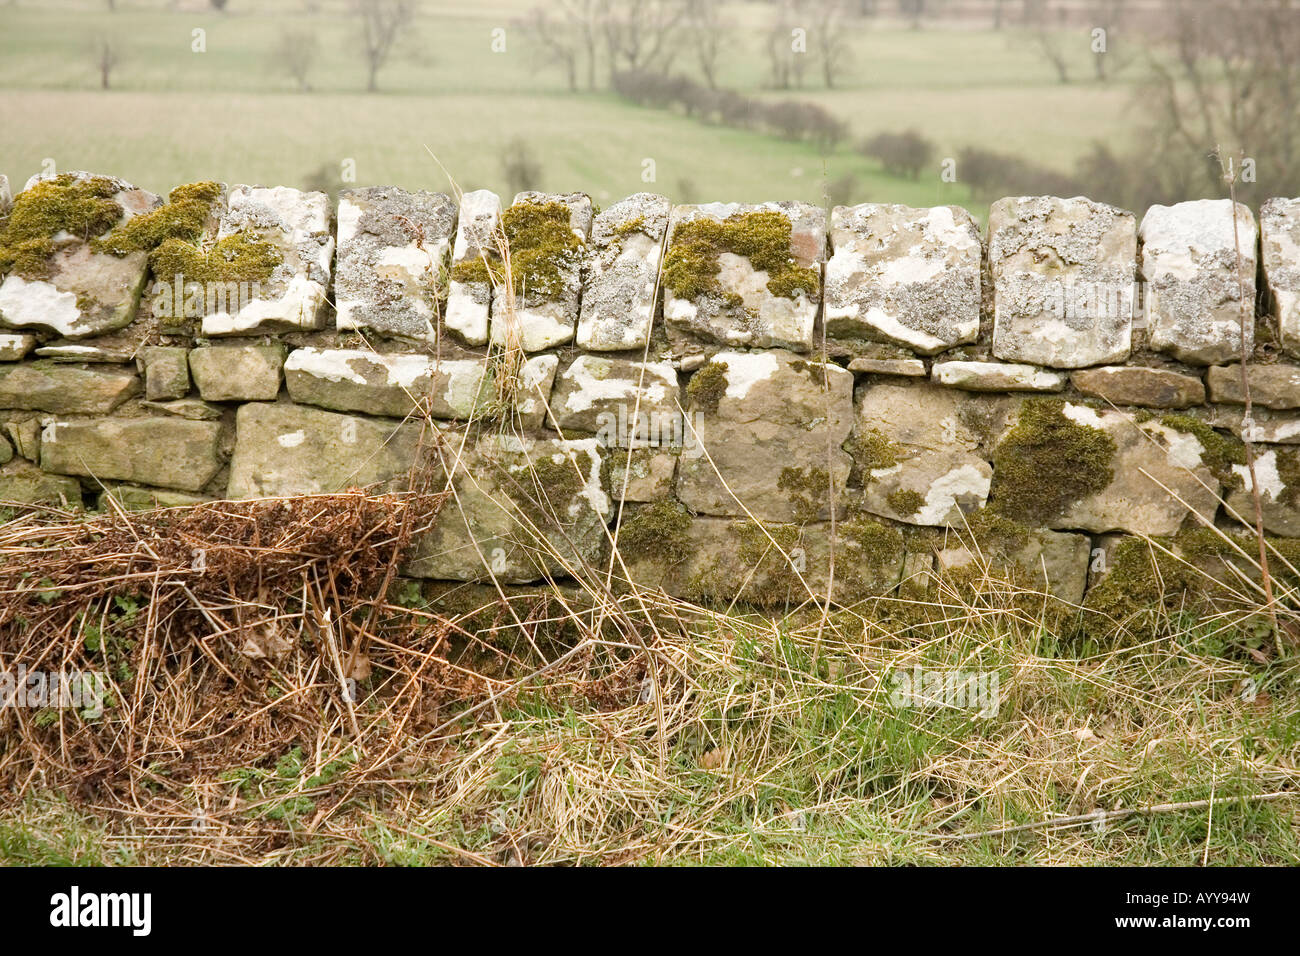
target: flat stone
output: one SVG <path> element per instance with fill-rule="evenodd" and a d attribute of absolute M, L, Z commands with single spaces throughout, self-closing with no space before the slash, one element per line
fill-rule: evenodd
<path fill-rule="evenodd" d="M 145 394 L 147 399 L 153 401 L 184 398 L 190 390 L 189 349 L 182 347 L 151 346 L 143 348 L 140 359 L 145 378 Z"/>
<path fill-rule="evenodd" d="M 1083 394 L 1119 406 L 1138 406 L 1158 408 L 1181 408 L 1204 404 L 1206 398 L 1205 387 L 1200 378 L 1164 369 L 1123 366 L 1112 366 L 1076 371 L 1071 374 L 1071 383 Z"/>
<path fill-rule="evenodd" d="M 1005 551 L 980 550 L 978 555 L 965 543 L 939 550 L 936 557 L 939 570 L 947 571 L 987 562 L 990 573 L 994 576 L 1014 569 L 1022 581 L 1026 579 L 1061 601 L 1074 605 L 1081 604 L 1088 581 L 1091 540 L 1088 536 L 1046 530 L 1032 531 L 1025 541 Z"/>
<path fill-rule="evenodd" d="M 1275 198 L 1265 201 L 1260 210 L 1260 233 L 1263 274 L 1269 292 L 1275 318 L 1278 342 L 1287 353 L 1300 358 L 1300 198 Z"/>
<path fill-rule="evenodd" d="M 115 418 L 70 422 L 55 421 L 45 426 L 41 436 L 41 466 L 45 471 L 105 480 L 113 479 L 186 491 L 199 491 L 213 479 L 223 464 L 220 448 L 221 430 L 220 424 L 159 417 L 155 418 Z"/>
<path fill-rule="evenodd" d="M 935 362 L 932 368 L 931 377 L 936 384 L 972 391 L 1002 392 L 1013 391 L 1055 392 L 1063 389 L 1066 383 L 1066 376 L 1060 373 L 1048 371 L 1036 366 L 1010 363 L 967 361 Z"/>
<path fill-rule="evenodd" d="M 848 366 L 849 372 L 857 372 L 905 377 L 927 377 L 927 372 L 925 364 L 921 359 L 880 359 L 864 357 L 850 359 Z"/>
<path fill-rule="evenodd" d="M 323 192 L 304 192 L 285 186 L 271 188 L 238 185 L 230 190 L 227 209 L 221 220 L 218 236 L 220 240 L 247 230 L 274 245 L 284 257 L 268 279 L 256 284 L 256 293 L 246 301 L 238 301 L 234 313 L 217 309 L 202 316 L 202 333 L 207 336 L 246 334 L 275 331 L 314 330 L 322 327 L 335 241 L 330 226 L 330 200 Z"/>
<path fill-rule="evenodd" d="M 214 405 L 197 398 L 186 398 L 172 401 L 142 401 L 141 406 L 170 415 L 194 421 L 208 421 L 220 419 L 224 411 L 220 406 Z"/>
<path fill-rule="evenodd" d="M 1065 199 L 1044 196 L 1000 199 L 991 206 L 989 217 L 989 267 L 994 289 L 993 353 L 997 358 L 1059 368 L 1075 368 L 1125 360 L 1131 351 L 1136 249 L 1135 219 L 1130 213 L 1080 197 Z"/>
<path fill-rule="evenodd" d="M 7 423 L 5 430 L 18 455 L 30 461 L 35 462 L 39 460 L 39 448 L 40 424 L 36 419 L 29 419 L 24 421 Z"/>
<path fill-rule="evenodd" d="M 1200 412 L 1199 417 L 1215 428 L 1226 429 L 1239 438 L 1246 439 L 1258 444 L 1300 444 L 1300 414 L 1293 412 L 1275 412 L 1265 408 L 1253 408 L 1252 425 L 1248 437 L 1244 425 L 1244 408 L 1239 406 L 1217 407 L 1211 406 Z"/>
<path fill-rule="evenodd" d="M 1188 201 L 1171 206 L 1152 205 L 1141 222 L 1141 273 L 1147 284 L 1147 302 L 1151 331 L 1150 346 L 1192 365 L 1214 365 L 1240 356 L 1243 301 L 1238 284 L 1232 204 L 1229 199 Z M 1237 229 L 1242 252 L 1241 275 L 1247 312 L 1246 351 L 1254 347 L 1254 308 L 1257 233 L 1254 218 L 1247 206 L 1236 205 Z"/>
<path fill-rule="evenodd" d="M 594 217 L 576 338 L 577 346 L 592 351 L 610 351 L 644 349 L 650 335 L 656 308 L 657 281 L 671 208 L 671 202 L 665 197 L 648 193 L 638 193 L 614 204 Z"/>
<path fill-rule="evenodd" d="M 289 404 L 252 403 L 240 406 L 236 415 L 236 436 L 227 496 L 234 499 L 343 492 L 353 487 L 364 488 L 374 486 L 380 493 L 405 489 L 409 473 L 417 464 L 421 433 L 420 423 L 366 418 Z"/>
<path fill-rule="evenodd" d="M 497 256 L 497 236 L 500 229 L 502 210 L 500 196 L 488 190 L 477 190 L 462 194 L 452 257 L 452 265 L 486 256 L 490 260 Z M 491 285 L 487 282 L 464 283 L 452 279 L 449 284 L 444 324 L 464 342 L 475 347 L 488 342 L 491 299 Z"/>
<path fill-rule="evenodd" d="M 288 392 L 295 402 L 342 411 L 354 411 L 402 419 L 418 409 L 426 409 L 431 417 L 441 419 L 470 419 L 489 399 L 491 382 L 485 361 L 475 359 L 438 361 L 434 356 L 410 353 L 379 353 L 362 350 L 299 348 L 291 352 L 284 368 Z"/>
<path fill-rule="evenodd" d="M 616 447 L 607 449 L 604 453 L 609 464 L 610 484 L 610 494 L 615 501 L 640 502 L 652 502 L 671 497 L 679 452 L 654 448 L 636 448 Z"/>
<path fill-rule="evenodd" d="M 124 369 L 93 369 L 36 362 L 0 367 L 0 408 L 44 411 L 56 414 L 106 414 L 140 391 L 140 381 L 138 375 Z"/>
<path fill-rule="evenodd" d="M 521 366 L 519 391 L 516 400 L 516 410 L 521 428 L 528 429 L 540 428 L 544 423 L 549 405 L 549 401 L 559 363 L 558 357 L 552 353 L 529 357 Z"/>
<path fill-rule="evenodd" d="M 988 500 L 993 471 L 989 463 L 967 452 L 957 451 L 946 452 L 940 451 L 903 459 L 896 465 L 870 470 L 865 477 L 862 505 L 869 512 L 913 525 L 961 528 L 966 526 L 965 515 L 982 508 Z"/>
<path fill-rule="evenodd" d="M 445 461 L 444 468 L 453 478 L 455 493 L 441 510 L 433 528 L 419 539 L 403 572 L 416 577 L 469 581 L 496 579 L 503 583 L 525 583 L 551 576 L 563 576 L 582 566 L 600 566 L 607 539 L 606 523 L 613 509 L 603 482 L 602 453 L 594 438 L 573 441 L 521 439 L 505 434 L 485 436 L 459 456 Z M 454 436 L 448 444 L 458 447 Z"/>
<path fill-rule="evenodd" d="M 559 266 L 562 289 L 557 295 L 543 294 L 529 290 L 526 275 L 521 288 L 514 289 L 513 318 L 517 325 L 519 343 L 526 352 L 536 352 L 568 342 L 574 338 L 582 287 L 582 262 L 585 252 Z M 561 203 L 569 208 L 570 226 L 584 245 L 588 242 L 592 223 L 592 208 L 590 198 L 582 193 L 555 195 L 530 191 L 517 194 L 512 205 L 528 203 L 540 204 Z M 500 347 L 509 347 L 511 325 L 506 319 L 506 290 L 500 286 L 493 289 L 491 342 Z"/>
<path fill-rule="evenodd" d="M 850 207 L 838 206 L 832 212 L 830 237 L 833 253 L 826 266 L 824 315 L 827 335 L 883 339 L 929 355 L 957 345 L 975 341 L 979 334 L 980 302 L 981 244 L 977 227 L 969 213 L 955 205 L 918 209 L 900 205 L 868 203 Z"/>
<path fill-rule="evenodd" d="M 1271 365 L 1261 365 L 1251 364 L 1247 369 L 1252 405 L 1278 410 L 1300 408 L 1300 367 L 1279 364 Z M 1206 381 L 1211 402 L 1233 404 L 1245 404 L 1240 365 L 1210 367 L 1207 372 Z"/>
<path fill-rule="evenodd" d="M 125 349 L 73 344 L 50 344 L 36 349 L 35 353 L 38 358 L 64 362 L 89 363 L 122 364 L 132 361 L 134 356 L 131 351 Z"/>
<path fill-rule="evenodd" d="M 853 429 L 852 374 L 837 365 L 811 362 L 783 349 L 755 353 L 721 352 L 694 376 L 712 375 L 718 384 L 716 408 L 710 407 L 699 392 L 688 401 L 691 447 L 683 450 L 677 472 L 677 497 L 695 513 L 718 515 L 744 515 L 746 509 L 761 521 L 808 520 L 810 508 L 829 517 L 829 489 L 835 487 L 842 502 L 852 460 L 840 447 Z"/>
<path fill-rule="evenodd" d="M 0 361 L 8 362 L 21 360 L 34 348 L 37 340 L 34 335 L 22 333 L 2 333 L 0 337 Z"/>
<path fill-rule="evenodd" d="M 604 432 L 623 439 L 638 429 L 638 415 L 647 426 L 640 431 L 656 436 L 666 431 L 676 437 L 676 443 L 680 444 L 682 429 L 677 372 L 668 362 L 636 362 L 593 355 L 580 355 L 559 373 L 550 401 L 552 418 L 560 431 Z"/>
<path fill-rule="evenodd" d="M 899 584 L 904 558 L 902 538 L 896 529 L 870 519 L 858 519 L 837 529 L 839 533 L 833 538 L 827 522 L 793 525 L 763 525 L 744 519 L 687 517 L 667 548 L 660 541 L 650 547 L 619 547 L 630 579 L 645 588 L 659 588 L 671 595 L 695 601 L 738 602 L 763 607 L 797 606 L 813 600 L 824 600 L 829 590 L 835 602 L 844 605 L 892 592 Z M 624 522 L 630 540 L 636 540 L 636 512 L 625 513 Z M 834 546 L 834 587 L 830 587 L 832 542 Z"/>
<path fill-rule="evenodd" d="M 821 290 L 798 290 L 793 298 L 777 295 L 767 288 L 768 273 L 755 269 L 748 258 L 729 252 L 718 254 L 718 281 L 722 294 L 704 293 L 693 300 L 678 297 L 671 288 L 665 288 L 664 313 L 668 328 L 732 347 L 777 347 L 806 352 L 812 349 L 814 327 Z M 673 242 L 673 234 L 688 222 L 703 218 L 721 222 L 735 216 L 762 211 L 778 212 L 791 221 L 791 257 L 799 267 L 820 268 L 825 259 L 826 221 L 823 208 L 800 202 L 773 202 L 754 205 L 727 203 L 675 206 L 670 223 L 669 250 Z M 736 296 L 737 304 L 730 303 L 725 296 Z"/>
<path fill-rule="evenodd" d="M 270 345 L 220 345 L 196 348 L 189 352 L 189 368 L 202 399 L 209 402 L 274 400 L 279 392 L 286 347 L 281 342 Z"/>
<path fill-rule="evenodd" d="M 193 495 L 169 490 L 128 485 L 114 485 L 106 493 L 126 511 L 145 511 L 163 508 L 191 506 L 211 499 L 204 496 Z"/>
<path fill-rule="evenodd" d="M 368 328 L 377 332 L 436 344 L 438 335 L 436 305 L 443 292 L 440 275 L 450 248 L 458 208 L 449 196 L 422 191 L 412 192 L 391 186 L 346 190 L 339 194 L 337 271 L 334 289 L 338 330 Z"/>
<path fill-rule="evenodd" d="M 147 254 L 136 251 L 121 257 L 91 250 L 90 237 L 62 235 L 48 263 L 48 277 L 26 277 L 11 272 L 0 283 L 0 326 L 51 332 L 76 340 L 117 330 L 129 324 L 135 316 L 147 273 Z M 124 210 L 116 226 L 162 205 L 159 197 L 117 178 L 101 177 L 112 181 L 117 190 L 111 198 Z M 87 172 L 67 173 L 80 182 L 94 177 Z M 49 176 L 38 175 L 28 182 L 25 192 Z M 24 201 L 21 192 L 14 203 Z"/>
<path fill-rule="evenodd" d="M 27 505 L 47 505 L 67 509 L 79 509 L 83 505 L 81 487 L 78 481 L 72 478 L 48 474 L 26 463 L 14 462 L 0 470 L 0 503 Z"/>

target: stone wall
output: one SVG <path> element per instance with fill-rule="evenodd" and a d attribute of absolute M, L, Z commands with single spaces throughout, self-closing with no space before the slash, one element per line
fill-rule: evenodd
<path fill-rule="evenodd" d="M 0 190 L 0 498 L 13 503 L 140 508 L 206 500 L 407 487 L 413 468 L 455 494 L 411 557 L 406 574 L 438 580 L 525 583 L 607 566 L 617 536 L 616 573 L 685 597 L 777 604 L 831 591 L 842 602 L 896 590 L 921 597 L 932 573 L 991 565 L 1078 603 L 1131 535 L 1157 536 L 1182 555 L 1210 524 L 1233 536 L 1251 510 L 1242 432 L 1251 428 L 1268 532 L 1300 537 L 1300 300 L 1300 200 L 1269 200 L 1259 213 L 1208 199 L 1134 214 L 1080 198 L 1014 197 L 993 204 L 985 236 L 965 209 L 868 204 L 831 210 L 791 202 L 674 206 L 662 196 L 637 194 L 598 211 L 584 194 L 520 193 L 508 207 L 486 190 L 459 197 L 385 187 L 344 191 L 334 209 L 323 193 L 204 182 L 176 190 L 166 201 L 118 179 L 73 173 Z M 1240 359 L 1244 301 L 1255 417 L 1245 424 Z"/>

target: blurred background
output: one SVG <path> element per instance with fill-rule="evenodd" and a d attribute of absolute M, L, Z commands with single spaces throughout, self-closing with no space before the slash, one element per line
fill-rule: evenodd
<path fill-rule="evenodd" d="M 44 166 L 115 174 L 157 192 L 197 179 L 305 186 L 333 191 L 356 183 L 447 190 L 450 174 L 463 188 L 584 190 L 602 205 L 644 189 L 684 201 L 789 199 L 837 203 L 872 201 L 964 205 L 982 219 L 991 200 L 1006 194 L 1083 194 L 1130 208 L 1224 193 L 1216 147 L 1234 162 L 1244 202 L 1300 192 L 1300 0 L 777 0 L 735 3 L 710 0 L 96 0 L 0 1 L 0 168 L 17 186 Z"/>

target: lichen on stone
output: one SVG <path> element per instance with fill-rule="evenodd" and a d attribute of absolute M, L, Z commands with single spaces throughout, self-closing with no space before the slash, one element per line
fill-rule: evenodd
<path fill-rule="evenodd" d="M 767 290 L 779 297 L 794 299 L 801 293 L 810 297 L 817 296 L 820 284 L 820 272 L 814 267 L 799 266 L 791 253 L 792 223 L 785 214 L 770 210 L 759 210 L 731 216 L 721 221 L 706 217 L 690 220 L 677 226 L 664 261 L 662 283 L 679 298 L 693 300 L 708 294 L 721 296 L 729 306 L 740 306 L 740 296 L 722 291 L 718 276 L 721 271 L 718 255 L 727 252 L 747 258 L 755 270 L 768 273 Z"/>
<path fill-rule="evenodd" d="M 727 387 L 728 364 L 724 362 L 711 361 L 699 369 L 691 376 L 686 390 L 689 403 L 694 409 L 711 414 L 715 414 Z"/>
<path fill-rule="evenodd" d="M 24 190 L 15 198 L 8 220 L 0 237 L 0 273 L 11 272 L 30 281 L 49 278 L 49 259 L 61 244 L 54 238 L 63 232 L 82 240 L 91 240 L 112 229 L 125 211 L 113 198 L 120 188 L 114 180 L 104 177 L 78 178 L 70 174 L 63 174 L 54 178 L 41 181 Z"/>
<path fill-rule="evenodd" d="M 1112 463 L 1116 452 L 1115 441 L 1104 430 L 1077 423 L 1065 415 L 1063 400 L 1031 399 L 1022 404 L 1017 423 L 998 444 L 993 453 L 992 507 L 1011 518 L 1035 525 L 1046 525 L 1078 501 L 1107 487 L 1113 479 Z"/>
<path fill-rule="evenodd" d="M 830 477 L 825 468 L 807 468 L 787 467 L 782 470 L 778 479 L 778 488 L 789 493 L 789 499 L 795 523 L 804 524 L 817 520 L 823 508 L 823 503 L 830 498 Z"/>
<path fill-rule="evenodd" d="M 1242 487 L 1243 483 L 1240 475 L 1234 472 L 1233 466 L 1247 463 L 1244 443 L 1235 437 L 1222 434 L 1200 418 L 1185 414 L 1168 414 L 1160 418 L 1160 425 L 1193 435 L 1203 448 L 1202 461 L 1218 481 L 1230 489 Z"/>
<path fill-rule="evenodd" d="M 570 226 L 571 214 L 568 206 L 562 202 L 521 201 L 513 204 L 502 213 L 501 227 L 509 251 L 511 284 L 516 294 L 547 299 L 558 297 L 564 293 L 575 267 L 579 265 L 583 243 Z M 478 256 L 463 260 L 451 268 L 451 279 L 460 283 L 501 285 L 506 275 L 498 259 Z"/>

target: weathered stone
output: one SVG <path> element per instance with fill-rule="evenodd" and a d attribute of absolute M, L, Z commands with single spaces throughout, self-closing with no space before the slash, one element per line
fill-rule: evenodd
<path fill-rule="evenodd" d="M 48 474 L 27 463 L 14 462 L 0 470 L 0 506 L 7 504 L 32 505 L 48 505 L 69 509 L 82 508 L 82 494 L 79 482 L 72 478 Z"/>
<path fill-rule="evenodd" d="M 478 190 L 462 194 L 452 258 L 453 265 L 485 257 L 490 260 L 497 255 L 497 238 L 500 231 L 502 208 L 499 196 L 489 190 Z M 489 282 L 462 282 L 452 279 L 449 284 L 444 325 L 469 345 L 481 345 L 488 342 L 491 287 Z"/>
<path fill-rule="evenodd" d="M 1260 233 L 1263 273 L 1273 306 L 1278 342 L 1292 356 L 1300 357 L 1300 198 L 1289 199 L 1275 198 L 1266 201 L 1260 209 Z"/>
<path fill-rule="evenodd" d="M 37 348 L 34 353 L 38 358 L 63 362 L 121 364 L 129 362 L 134 358 L 132 351 L 124 348 L 106 348 L 98 346 L 60 343 L 55 343 Z"/>
<path fill-rule="evenodd" d="M 34 348 L 37 340 L 34 335 L 22 333 L 5 333 L 0 335 L 0 361 L 8 362 L 21 360 Z"/>
<path fill-rule="evenodd" d="M 570 341 L 574 337 L 582 288 L 582 268 L 585 250 L 552 263 L 559 273 L 560 290 L 554 293 L 530 289 L 527 274 L 513 291 L 513 310 L 508 310 L 506 289 L 501 286 L 493 288 L 491 340 L 496 346 L 509 347 L 516 329 L 519 343 L 526 352 L 536 352 Z M 558 195 L 529 191 L 517 194 L 512 205 L 561 203 L 569 209 L 571 229 L 585 247 L 592 226 L 592 205 L 589 197 L 581 193 Z"/>
<path fill-rule="evenodd" d="M 989 267 L 994 289 L 993 353 L 997 358 L 1060 368 L 1074 368 L 1124 360 L 1131 350 L 1136 244 L 1135 219 L 1130 213 L 1080 197 L 1065 199 L 1044 196 L 1000 199 L 991 206 L 989 217 Z"/>
<path fill-rule="evenodd" d="M 436 309 L 442 292 L 440 275 L 450 247 L 456 216 L 456 203 L 448 196 L 424 191 L 408 192 L 396 187 L 371 187 L 340 192 L 338 210 L 338 257 L 335 284 L 336 327 L 341 330 L 369 328 L 381 333 L 433 343 L 437 342 Z"/>
<path fill-rule="evenodd" d="M 122 257 L 92 250 L 91 240 L 98 237 L 64 233 L 57 236 L 44 276 L 23 276 L 13 271 L 0 282 L 0 326 L 45 330 L 76 340 L 124 328 L 134 318 L 147 273 L 147 254 L 134 251 Z M 116 226 L 161 205 L 159 197 L 119 179 L 93 176 L 82 171 L 58 176 L 58 181 L 108 180 L 116 190 L 111 199 L 123 209 Z M 54 177 L 39 175 L 26 183 L 25 194 L 37 184 Z M 19 193 L 16 203 L 24 202 L 24 194 Z"/>
<path fill-rule="evenodd" d="M 858 372 L 905 377 L 925 377 L 927 373 L 925 363 L 919 359 L 879 359 L 864 357 L 858 357 L 850 360 L 848 370 L 852 372 Z"/>
<path fill-rule="evenodd" d="M 992 470 L 986 458 L 994 438 L 1002 432 L 1015 407 L 1015 399 L 966 393 L 922 382 L 903 384 L 884 382 L 859 388 L 855 433 L 851 443 L 863 486 L 863 506 L 870 512 L 913 524 L 963 528 L 966 514 L 983 506 L 989 494 Z"/>
<path fill-rule="evenodd" d="M 930 376 L 936 384 L 972 391 L 989 392 L 1027 391 L 1046 392 L 1055 392 L 1065 388 L 1066 375 L 1030 365 L 1007 363 L 971 361 L 947 361 L 934 363 Z"/>
<path fill-rule="evenodd" d="M 614 501 L 641 502 L 657 501 L 671 496 L 679 451 L 656 448 L 634 448 L 629 450 L 625 447 L 608 448 L 604 453 L 609 463 L 610 493 Z"/>
<path fill-rule="evenodd" d="M 220 419 L 223 411 L 221 406 L 214 405 L 199 399 L 186 398 L 173 401 L 142 401 L 142 406 L 174 416 L 195 421 L 210 421 Z"/>
<path fill-rule="evenodd" d="M 834 539 L 834 601 L 845 605 L 891 592 L 898 586 L 904 558 L 902 538 L 896 528 L 865 518 L 841 525 L 833 540 L 828 523 L 761 525 L 749 520 L 689 516 L 684 512 L 674 513 L 672 503 L 662 502 L 642 511 L 625 513 L 619 545 L 630 580 L 642 587 L 659 588 L 674 596 L 697 601 L 739 602 L 766 607 L 803 604 L 811 600 L 823 600 L 831 586 L 831 546 Z"/>
<path fill-rule="evenodd" d="M 341 411 L 355 411 L 401 419 L 422 407 L 433 417 L 441 419 L 469 419 L 490 398 L 490 381 L 485 361 L 476 359 L 439 361 L 433 356 L 409 353 L 378 353 L 360 350 L 300 348 L 291 352 L 285 366 L 286 385 L 293 401 Z"/>
<path fill-rule="evenodd" d="M 127 511 L 144 511 L 164 508 L 188 506 L 201 503 L 210 499 L 206 497 L 161 489 L 126 485 L 115 485 L 108 489 L 107 494 L 121 507 Z"/>
<path fill-rule="evenodd" d="M 521 428 L 532 429 L 541 427 L 546 417 L 550 397 L 559 363 L 558 357 L 553 354 L 544 354 L 528 358 L 521 367 L 519 392 L 516 399 L 516 410 Z"/>
<path fill-rule="evenodd" d="M 1205 386 L 1199 378 L 1169 370 L 1139 367 L 1113 366 L 1076 371 L 1071 376 L 1071 383 L 1083 394 L 1119 406 L 1127 405 L 1160 408 L 1182 408 L 1203 404 L 1205 400 Z"/>
<path fill-rule="evenodd" d="M 282 371 L 285 359 L 285 347 L 279 342 L 271 345 L 221 345 L 196 348 L 190 351 L 188 356 L 190 370 L 201 397 L 204 401 L 249 401 L 274 400 L 279 393 Z"/>
<path fill-rule="evenodd" d="M 747 508 L 760 521 L 807 521 L 818 515 L 828 515 L 831 484 L 842 502 L 852 460 L 840 447 L 852 429 L 852 374 L 838 366 L 802 360 L 796 355 L 781 349 L 755 353 L 722 352 L 695 374 L 688 389 L 690 432 L 696 444 L 682 455 L 677 472 L 677 497 L 697 514 L 744 515 Z"/>
<path fill-rule="evenodd" d="M 39 460 L 39 447 L 40 425 L 34 418 L 19 422 L 11 422 L 6 425 L 6 432 L 18 455 L 28 460 L 35 462 Z"/>
<path fill-rule="evenodd" d="M 227 496 L 234 499 L 342 492 L 352 487 L 375 487 L 382 492 L 401 490 L 417 461 L 421 432 L 420 423 L 370 419 L 288 404 L 251 403 L 239 407 L 236 417 L 236 436 Z"/>
<path fill-rule="evenodd" d="M 36 362 L 0 367 L 0 408 L 47 411 L 56 414 L 106 414 L 139 391 L 140 383 L 137 375 L 123 369 L 93 369 Z"/>
<path fill-rule="evenodd" d="M 1061 407 L 1065 418 L 1076 425 L 1105 432 L 1115 445 L 1107 463 L 1112 478 L 1104 487 L 1068 504 L 1044 522 L 1050 528 L 1102 532 L 1125 531 L 1135 534 L 1173 535 L 1191 513 L 1211 522 L 1218 508 L 1219 481 L 1207 463 L 1210 455 L 1195 435 L 1153 419 L 1142 422 L 1127 412 L 1100 410 L 1068 402 Z M 1053 461 L 1052 467 L 1072 466 L 1070 462 Z M 1047 475 L 1047 462 L 1039 475 Z M 999 486 L 995 485 L 994 496 L 999 496 Z"/>
<path fill-rule="evenodd" d="M 335 242 L 330 227 L 330 202 L 326 193 L 304 192 L 288 187 L 269 188 L 239 185 L 232 188 L 218 234 L 219 240 L 241 233 L 253 234 L 275 246 L 283 258 L 266 281 L 258 283 L 256 293 L 246 301 L 237 299 L 235 312 L 218 308 L 202 316 L 203 335 L 228 335 L 280 330 L 312 330 L 321 328 Z"/>
<path fill-rule="evenodd" d="M 558 375 L 550 401 L 552 418 L 558 429 L 608 433 L 624 438 L 639 430 L 649 439 L 668 430 L 680 445 L 682 428 L 677 373 L 670 364 L 662 362 L 637 362 L 594 355 L 580 355 Z M 639 428 L 643 421 L 647 427 Z"/>
<path fill-rule="evenodd" d="M 461 456 L 446 459 L 444 469 L 453 476 L 455 494 L 442 509 L 433 528 L 420 538 L 404 571 L 412 576 L 467 581 L 493 579 L 505 583 L 523 583 L 568 573 L 585 566 L 598 566 L 604 553 L 612 505 L 602 481 L 602 453 L 594 438 L 573 441 L 520 439 L 509 435 L 484 436 Z M 454 437 L 448 444 L 458 447 Z"/>
<path fill-rule="evenodd" d="M 824 315 L 827 335 L 880 339 L 901 344 L 923 354 L 933 354 L 956 345 L 975 341 L 979 333 L 981 248 L 977 226 L 968 212 L 952 205 L 919 210 L 899 205 L 869 203 L 850 207 L 836 206 L 831 215 L 832 255 L 826 266 Z"/>
<path fill-rule="evenodd" d="M 52 422 L 44 427 L 41 438 L 41 467 L 49 472 L 90 477 L 100 480 L 114 479 L 187 491 L 199 491 L 212 480 L 222 465 L 220 449 L 221 428 L 218 423 L 195 422 L 172 418 L 107 418 L 90 421 Z"/>
<path fill-rule="evenodd" d="M 1277 364 L 1273 365 L 1249 365 L 1247 369 L 1252 402 L 1253 406 L 1274 409 L 1300 408 L 1300 367 Z M 1211 402 L 1231 404 L 1244 404 L 1245 400 L 1242 382 L 1241 365 L 1228 365 L 1208 368 L 1206 380 Z"/>
<path fill-rule="evenodd" d="M 594 351 L 643 349 L 648 341 L 655 313 L 658 275 L 671 207 L 668 198 L 648 193 L 638 193 L 616 203 L 594 217 L 576 340 L 579 347 Z"/>
<path fill-rule="evenodd" d="M 935 566 L 935 555 L 928 553 L 909 552 L 905 554 L 898 594 L 900 600 L 916 602 L 922 602 L 927 600 L 933 581 Z"/>
<path fill-rule="evenodd" d="M 1246 350 L 1253 350 L 1257 231 L 1252 213 L 1244 204 L 1236 204 L 1236 225 L 1242 255 L 1239 288 L 1232 204 L 1230 199 L 1186 201 L 1169 207 L 1158 205 L 1150 207 L 1141 224 L 1141 273 L 1146 283 L 1151 347 L 1193 365 L 1214 365 L 1241 355 L 1241 322 L 1246 315 Z"/>
<path fill-rule="evenodd" d="M 1287 537 L 1300 537 L 1300 452 L 1293 448 L 1259 448 L 1255 454 L 1255 471 L 1260 491 L 1261 514 L 1266 532 Z M 1240 487 L 1230 492 L 1226 500 L 1229 518 L 1235 516 L 1244 524 L 1253 529 L 1255 518 L 1253 494 L 1249 468 L 1245 465 L 1233 465 L 1233 473 L 1240 481 Z"/>
<path fill-rule="evenodd" d="M 154 346 L 143 348 L 140 360 L 145 378 L 145 394 L 147 399 L 153 401 L 184 398 L 189 393 L 190 379 L 188 348 Z"/>
<path fill-rule="evenodd" d="M 769 271 L 757 269 L 747 256 L 724 250 L 716 255 L 717 289 L 686 297 L 684 287 L 675 291 L 665 272 L 665 320 L 670 329 L 734 347 L 781 347 L 806 352 L 812 349 L 814 325 L 820 298 L 820 276 L 812 278 L 824 262 L 826 225 L 824 209 L 804 203 L 784 202 L 753 205 L 715 203 L 674 207 L 670 224 L 669 259 L 685 225 L 703 219 L 736 224 L 753 213 L 776 213 L 790 221 L 790 261 L 799 269 L 810 270 L 807 290 L 798 282 L 774 292 L 770 287 Z"/>
<path fill-rule="evenodd" d="M 14 449 L 4 437 L 0 437 L 0 465 L 6 464 L 13 459 L 15 453 Z"/>
<path fill-rule="evenodd" d="M 0 175 L 0 215 L 7 214 L 12 203 L 12 197 L 8 178 L 4 175 Z"/>
<path fill-rule="evenodd" d="M 1031 583 L 1064 602 L 1075 605 L 1082 603 L 1088 579 L 1091 539 L 1085 535 L 1042 530 L 1029 533 L 1026 540 L 1004 550 L 980 549 L 978 555 L 969 545 L 961 544 L 939 550 L 936 563 L 942 572 L 987 563 L 988 571 L 994 578 L 1012 571 L 1017 577 L 1016 583 L 1027 584 Z"/>

